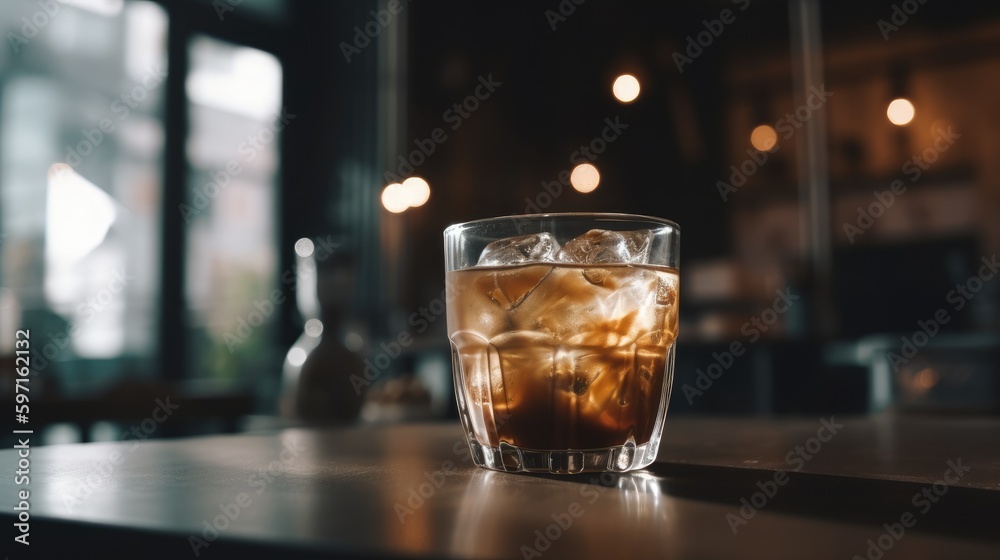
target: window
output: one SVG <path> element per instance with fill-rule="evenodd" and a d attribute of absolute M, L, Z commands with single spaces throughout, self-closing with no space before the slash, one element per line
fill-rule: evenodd
<path fill-rule="evenodd" d="M 266 52 L 197 36 L 190 45 L 190 71 L 185 86 L 189 107 L 189 134 L 186 148 L 190 171 L 188 203 L 181 209 L 187 230 L 186 299 L 189 330 L 189 370 L 195 375 L 209 374 L 220 378 L 252 377 L 255 370 L 275 369 L 281 358 L 270 354 L 275 352 L 277 307 L 287 296 L 275 296 L 275 271 L 280 267 L 277 251 L 277 180 L 279 157 L 279 138 L 290 117 L 281 111 L 282 67 L 276 58 Z"/>
<path fill-rule="evenodd" d="M 157 3 L 104 0 L 77 0 L 44 4 L 26 0 L 6 0 L 0 15 L 0 28 L 9 42 L 0 58 L 0 206 L 5 238 L 0 246 L 0 282 L 4 287 L 5 313 L 20 313 L 19 324 L 32 329 L 37 370 L 48 374 L 66 392 L 98 386 L 135 372 L 151 371 L 158 347 L 156 316 L 159 293 L 160 206 L 164 140 L 163 113 L 165 95 L 167 14 Z"/>

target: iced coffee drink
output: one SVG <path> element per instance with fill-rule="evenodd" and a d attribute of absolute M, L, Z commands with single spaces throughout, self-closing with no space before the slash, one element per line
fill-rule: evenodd
<path fill-rule="evenodd" d="M 452 348 L 459 407 L 471 441 L 478 445 L 485 465 L 500 469 L 569 472 L 588 470 L 628 470 L 643 462 L 650 441 L 657 444 L 670 381 L 672 349 L 678 330 L 678 270 L 648 262 L 652 236 L 650 230 L 616 231 L 593 229 L 560 245 L 553 234 L 545 232 L 496 240 L 487 245 L 474 266 L 449 271 L 448 331 Z"/>

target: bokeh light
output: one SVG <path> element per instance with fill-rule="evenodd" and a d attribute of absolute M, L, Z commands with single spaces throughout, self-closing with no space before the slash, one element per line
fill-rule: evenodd
<path fill-rule="evenodd" d="M 635 100 L 638 96 L 640 92 L 640 86 L 639 82 L 634 76 L 627 74 L 622 74 L 616 79 L 613 85 L 613 94 L 620 102 L 629 103 Z"/>
<path fill-rule="evenodd" d="M 406 210 L 409 206 L 406 193 L 401 184 L 397 183 L 391 183 L 384 188 L 381 197 L 382 204 L 386 210 L 392 213 L 400 213 Z"/>
<path fill-rule="evenodd" d="M 890 103 L 886 113 L 890 121 L 897 126 L 902 126 L 911 122 L 915 115 L 915 107 L 910 101 L 904 98 L 897 98 Z"/>
<path fill-rule="evenodd" d="M 595 190 L 599 184 L 600 180 L 600 175 L 597 169 L 593 164 L 585 163 L 576 166 L 571 172 L 570 181 L 574 189 L 582 193 L 589 193 Z"/>
<path fill-rule="evenodd" d="M 287 355 L 287 359 L 289 363 L 293 366 L 297 367 L 302 365 L 306 360 L 308 356 L 307 352 L 302 348 L 298 347 L 294 347 L 289 350 Z"/>
<path fill-rule="evenodd" d="M 356 332 L 350 331 L 345 334 L 343 342 L 347 349 L 353 352 L 357 352 L 363 349 L 364 345 L 364 338 Z"/>
<path fill-rule="evenodd" d="M 295 242 L 294 248 L 297 255 L 304 258 L 312 255 L 314 251 L 314 244 L 312 240 L 308 238 L 301 238 Z"/>
<path fill-rule="evenodd" d="M 772 151 L 777 145 L 778 137 L 775 129 L 769 125 L 759 125 L 751 131 L 750 139 L 752 146 L 759 151 Z"/>
<path fill-rule="evenodd" d="M 310 318 L 312 319 L 307 320 L 304 326 L 305 333 L 311 337 L 318 337 L 322 334 L 323 330 L 323 324 L 320 320 L 315 318 Z"/>
<path fill-rule="evenodd" d="M 935 370 L 931 368 L 925 368 L 918 373 L 916 377 L 916 384 L 921 388 L 925 390 L 929 389 L 935 386 L 939 380 L 939 376 Z"/>
<path fill-rule="evenodd" d="M 430 187 L 426 180 L 419 177 L 410 177 L 402 182 L 402 187 L 408 207 L 418 207 L 427 202 L 430 196 Z"/>

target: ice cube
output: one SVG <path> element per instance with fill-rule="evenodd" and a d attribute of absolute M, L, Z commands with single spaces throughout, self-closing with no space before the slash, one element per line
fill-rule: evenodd
<path fill-rule="evenodd" d="M 561 341 L 584 346 L 616 346 L 629 343 L 649 329 L 656 327 L 653 313 L 664 308 L 652 305 L 658 279 L 655 272 L 644 268 L 619 266 L 606 268 L 600 285 L 595 285 L 579 267 L 555 267 L 517 307 L 511 309 L 509 315 L 514 328 L 547 333 Z"/>
<path fill-rule="evenodd" d="M 676 276 L 660 276 L 658 279 L 656 301 L 657 304 L 670 306 L 675 304 L 677 295 Z"/>
<path fill-rule="evenodd" d="M 589 346 L 618 346 L 630 344 L 654 328 L 662 329 L 665 313 L 665 307 L 652 305 L 657 283 L 657 273 L 644 267 L 607 267 L 602 283 L 597 287 L 586 275 L 588 268 L 574 284 L 581 284 L 580 294 L 590 294 L 586 304 L 585 319 L 578 321 L 573 333 L 567 339 L 568 343 Z M 588 282 L 587 290 L 582 289 L 581 280 Z M 566 272 L 578 272 L 571 269 Z"/>
<path fill-rule="evenodd" d="M 547 276 L 554 267 L 546 265 L 536 265 L 523 267 L 512 270 L 497 271 L 492 273 L 496 288 L 489 294 L 493 301 L 508 309 L 512 309 L 520 305 Z"/>
<path fill-rule="evenodd" d="M 536 262 L 554 262 L 560 247 L 554 236 L 546 232 L 502 239 L 493 242 L 486 246 L 481 255 L 477 264 L 481 266 L 490 266 L 509 265 Z"/>
<path fill-rule="evenodd" d="M 517 307 L 511 310 L 510 316 L 516 328 L 526 330 L 545 333 L 562 339 L 579 330 L 579 323 L 595 316 L 595 299 L 594 292 L 598 289 L 585 279 L 579 269 L 554 267 L 551 272 Z"/>
<path fill-rule="evenodd" d="M 584 277 L 590 282 L 595 285 L 602 285 L 604 282 L 608 275 L 608 270 L 603 268 L 587 268 L 583 272 Z"/>
<path fill-rule="evenodd" d="M 648 262 L 649 252 L 653 233 L 649 230 L 623 231 L 625 232 L 594 229 L 567 242 L 559 251 L 556 257 L 560 262 L 585 264 L 606 263 L 640 264 Z"/>

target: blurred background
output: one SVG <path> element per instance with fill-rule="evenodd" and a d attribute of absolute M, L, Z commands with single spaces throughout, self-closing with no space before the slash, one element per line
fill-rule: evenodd
<path fill-rule="evenodd" d="M 681 331 L 670 414 L 995 413 L 1000 409 L 1000 280 L 995 280 L 1000 232 L 1000 5 L 991 2 L 750 0 L 665 3 L 576 0 L 491 4 L 395 0 L 328 2 L 300 0 L 4 0 L 0 19 L 0 279 L 2 393 L 13 401 L 15 329 L 31 330 L 31 423 L 48 443 L 268 429 L 294 423 L 387 422 L 456 417 L 443 306 L 442 229 L 453 223 L 510 213 L 618 211 L 669 217 L 682 225 Z"/>

